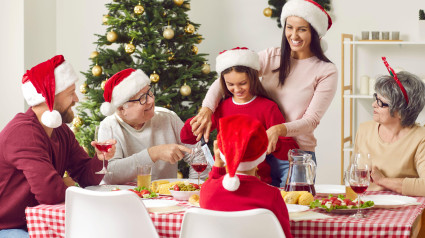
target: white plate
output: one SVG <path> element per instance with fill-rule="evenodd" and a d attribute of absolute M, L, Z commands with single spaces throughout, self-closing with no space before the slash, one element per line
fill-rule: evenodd
<path fill-rule="evenodd" d="M 178 204 L 178 202 L 173 200 L 161 200 L 155 199 L 153 200 L 142 200 L 146 208 L 150 208 L 165 207 L 169 207 L 174 206 Z"/>
<path fill-rule="evenodd" d="M 326 195 L 333 194 L 345 194 L 345 186 L 343 185 L 339 185 L 321 184 L 316 184 L 314 185 L 316 193 L 317 194 L 322 194 Z"/>
<path fill-rule="evenodd" d="M 366 201 L 370 200 L 374 202 L 376 208 L 390 208 L 409 205 L 416 205 L 417 203 L 417 199 L 412 197 L 396 195 L 368 195 L 361 199 Z"/>
<path fill-rule="evenodd" d="M 189 183 L 193 183 L 197 184 L 198 182 L 198 180 L 196 179 L 182 179 L 170 178 L 168 179 L 167 178 L 163 179 L 154 180 L 151 182 L 157 181 L 166 180 L 170 182 L 170 183 L 172 182 L 181 181 L 183 182 L 188 181 Z M 201 178 L 200 181 L 201 185 L 204 182 Z"/>
<path fill-rule="evenodd" d="M 304 211 L 309 210 L 309 207 L 304 205 L 290 204 L 286 204 L 287 210 L 288 208 L 288 213 L 293 213 L 300 212 Z"/>
<path fill-rule="evenodd" d="M 133 189 L 137 186 L 123 185 L 99 185 L 95 186 L 89 186 L 84 188 L 89 190 L 96 191 L 113 191 L 114 189 L 119 188 L 120 190 L 124 190 Z"/>
<path fill-rule="evenodd" d="M 356 213 L 358 210 L 358 208 L 354 208 L 350 209 L 334 209 L 329 212 L 331 213 L 341 214 Z M 375 207 L 376 206 L 372 206 L 370 207 L 364 208 L 360 208 L 360 210 L 367 210 Z M 318 207 L 318 209 L 326 211 L 326 209 L 321 207 Z"/>

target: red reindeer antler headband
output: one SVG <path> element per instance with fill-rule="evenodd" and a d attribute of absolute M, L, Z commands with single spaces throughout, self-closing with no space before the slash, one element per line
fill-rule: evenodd
<path fill-rule="evenodd" d="M 382 57 L 383 62 L 390 74 L 394 79 L 400 88 L 408 105 L 409 101 L 406 90 L 405 89 L 402 84 L 398 78 L 396 73 L 394 71 L 389 65 L 386 59 L 386 57 Z"/>

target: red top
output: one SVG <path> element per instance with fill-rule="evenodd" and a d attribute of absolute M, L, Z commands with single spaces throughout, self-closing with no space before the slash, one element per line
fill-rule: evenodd
<path fill-rule="evenodd" d="M 289 216 L 286 205 L 278 188 L 266 184 L 262 182 L 254 176 L 236 174 L 238 175 L 240 182 L 240 187 L 235 191 L 229 191 L 224 188 L 222 184 L 222 181 L 226 171 L 224 167 L 217 167 L 213 166 L 208 178 L 202 186 L 200 193 L 200 205 L 202 208 L 219 211 L 237 211 L 248 210 L 258 208 L 264 208 L 273 212 L 279 221 L 287 238 L 291 238 Z"/>
<path fill-rule="evenodd" d="M 211 132 L 218 127 L 218 123 L 220 118 L 231 115 L 242 114 L 251 116 L 258 120 L 262 123 L 266 130 L 275 125 L 285 123 L 285 120 L 276 103 L 264 97 L 257 96 L 254 100 L 247 104 L 239 105 L 234 103 L 231 97 L 228 98 L 221 102 L 212 116 L 212 125 Z M 279 137 L 278 141 L 276 145 L 276 149 L 272 154 L 277 158 L 281 160 L 288 160 L 288 151 L 291 149 L 298 149 L 299 147 L 295 140 L 291 137 Z M 196 138 L 193 134 L 191 129 L 190 122 L 193 119 L 191 118 L 186 121 L 184 126 L 181 131 L 180 136 L 182 142 L 188 144 L 193 144 L 197 143 Z M 266 161 L 263 161 L 258 167 L 258 174 L 261 178 L 261 180 L 267 183 L 271 183 L 270 171 L 270 167 Z"/>
<path fill-rule="evenodd" d="M 0 133 L 0 169 L 1 173 L 0 180 L 0 229 L 15 228 L 26 228 L 25 207 L 41 204 L 56 204 L 64 202 L 66 187 L 62 179 L 65 170 L 69 172 L 71 177 L 79 183 L 82 187 L 99 184 L 103 176 L 94 174 L 102 168 L 102 161 L 95 158 L 90 158 L 75 138 L 74 134 L 65 123 L 54 129 L 50 139 L 47 135 L 31 107 L 26 113 L 19 113 L 12 119 Z"/>

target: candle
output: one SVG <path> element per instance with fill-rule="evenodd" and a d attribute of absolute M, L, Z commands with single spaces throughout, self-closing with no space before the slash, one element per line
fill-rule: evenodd
<path fill-rule="evenodd" d="M 376 81 L 375 78 L 370 78 L 369 81 L 369 95 L 373 95 L 375 92 L 374 88 L 375 82 Z"/>
<path fill-rule="evenodd" d="M 365 95 L 369 94 L 369 77 L 366 75 L 364 75 L 360 77 L 360 93 L 361 95 Z"/>

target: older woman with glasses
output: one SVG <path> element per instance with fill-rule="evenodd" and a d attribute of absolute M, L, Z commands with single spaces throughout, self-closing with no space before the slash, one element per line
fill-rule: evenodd
<path fill-rule="evenodd" d="M 361 124 L 357 133 L 355 143 L 355 151 L 362 153 L 369 153 L 371 156 L 372 170 L 371 174 L 372 182 L 368 189 L 373 191 L 380 190 L 390 190 L 404 195 L 415 196 L 425 196 L 425 128 L 415 123 L 418 116 L 424 107 L 425 103 L 425 84 L 416 76 L 407 72 L 400 72 L 396 74 L 386 62 L 385 58 L 383 58 L 391 76 L 381 76 L 376 82 L 375 87 L 374 102 L 372 103 L 373 111 L 373 121 L 366 122 Z"/>
<path fill-rule="evenodd" d="M 137 178 L 137 166 L 144 165 L 152 165 L 152 180 L 177 177 L 177 162 L 182 159 L 188 161 L 190 157 L 191 149 L 195 146 L 182 144 L 180 140 L 180 132 L 184 124 L 175 112 L 159 107 L 155 107 L 155 97 L 150 85 L 150 79 L 142 70 L 125 69 L 112 76 L 105 84 L 104 97 L 105 101 L 100 108 L 102 113 L 107 116 L 100 124 L 100 131 L 108 127 L 112 128 L 114 137 L 117 141 L 115 154 L 113 158 L 109 160 L 108 167 L 108 171 L 112 172 L 105 175 L 104 181 L 109 184 L 122 184 L 133 181 Z M 191 167 L 189 177 L 193 178 L 197 178 L 197 173 Z M 207 168 L 201 176 L 206 177 L 209 171 Z"/>

